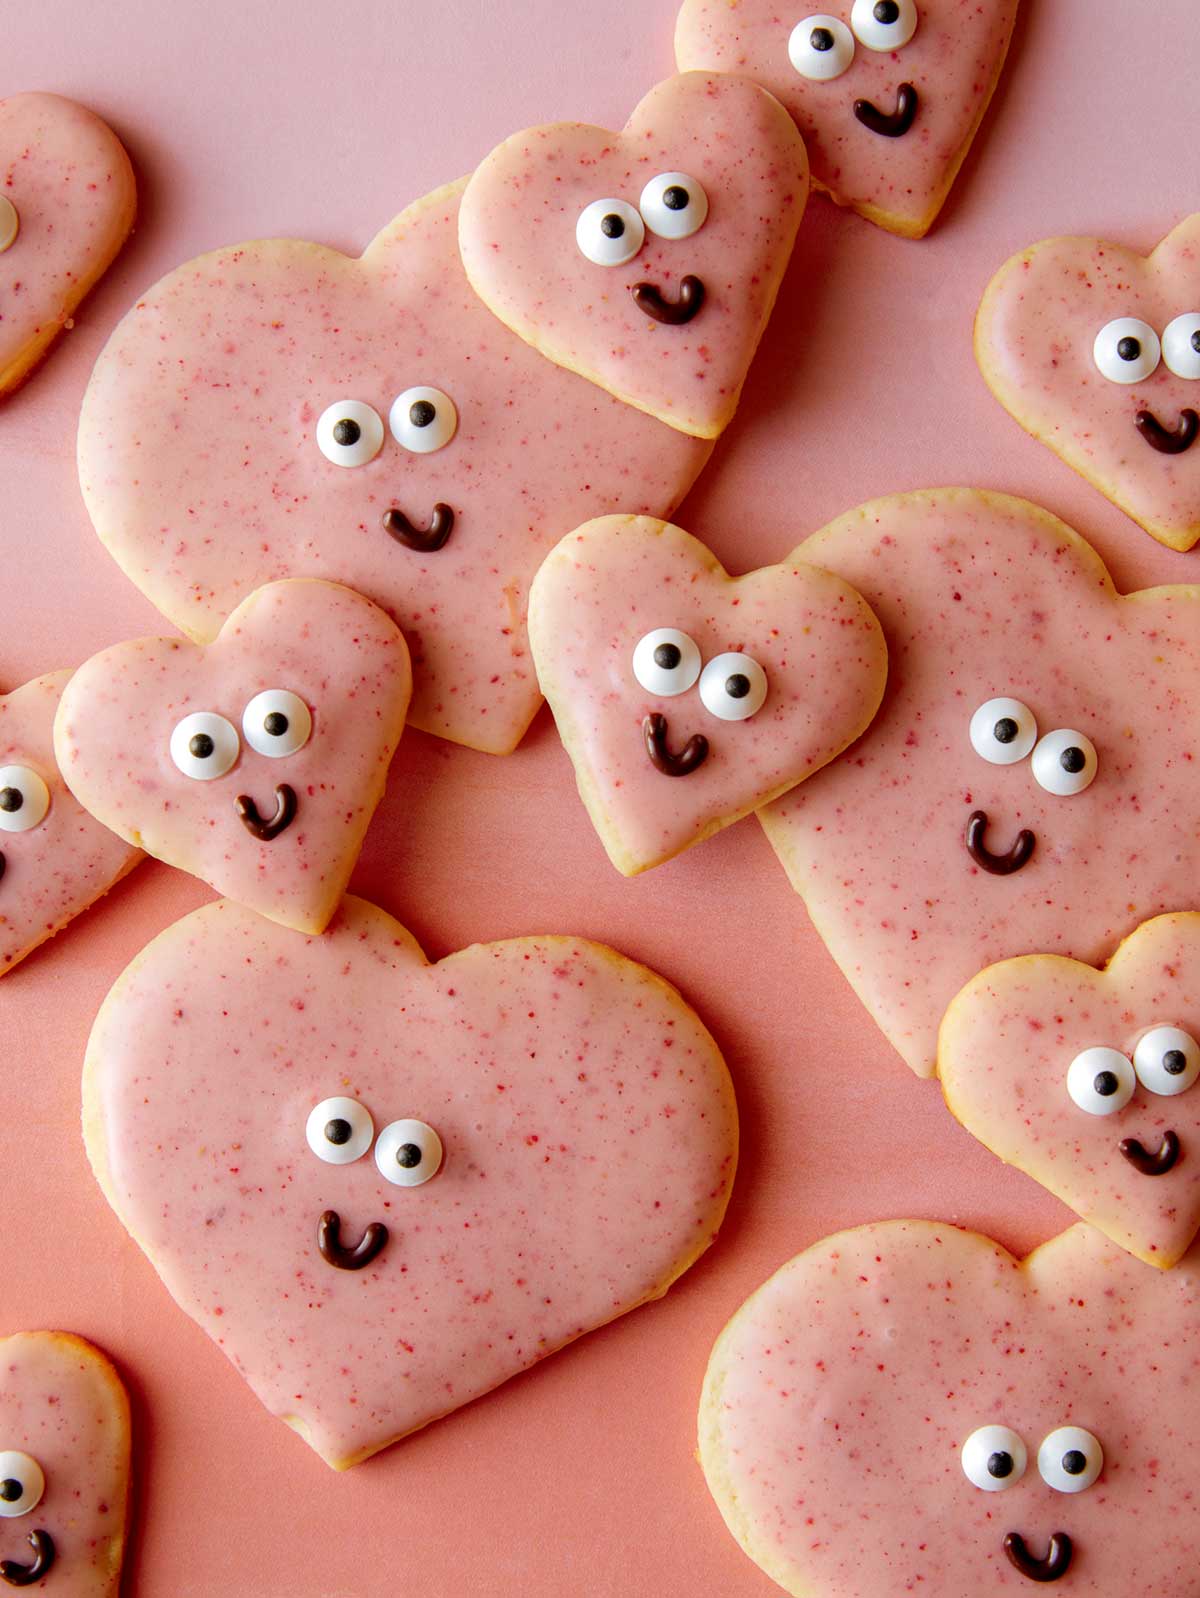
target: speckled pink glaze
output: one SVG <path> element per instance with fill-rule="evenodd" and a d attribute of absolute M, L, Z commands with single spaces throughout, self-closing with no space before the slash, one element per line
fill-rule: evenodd
<path fill-rule="evenodd" d="M 63 330 L 75 308 L 113 260 L 132 227 L 136 208 L 135 180 L 126 152 L 111 130 L 85 107 L 51 93 L 21 93 L 0 101 L 0 191 L 17 209 L 20 230 L 11 246 L 0 253 L 0 396 L 16 388 Z"/>
<path fill-rule="evenodd" d="M 803 143 L 777 101 L 744 78 L 698 73 L 669 78 L 645 96 L 620 134 L 587 124 L 559 123 L 515 133 L 488 156 L 468 183 L 460 219 L 461 256 L 472 283 L 497 316 L 552 360 L 581 373 L 619 397 L 687 433 L 715 438 L 731 418 L 788 263 L 808 194 L 808 165 Z M 648 231 L 640 252 L 624 266 L 596 266 L 577 247 L 576 224 L 581 211 L 594 200 L 618 198 L 637 208 L 645 183 L 661 173 L 682 172 L 701 183 L 708 198 L 708 220 L 687 239 L 665 240 Z M 683 276 L 700 278 L 706 295 L 700 313 L 684 326 L 662 325 L 640 311 L 629 290 L 648 281 L 674 301 Z"/>
<path fill-rule="evenodd" d="M 928 1222 L 893 1220 L 827 1238 L 785 1266 L 748 1301 L 721 1335 L 710 1362 L 700 1420 L 703 1465 L 723 1515 L 742 1545 L 788 1592 L 808 1598 L 884 1598 L 916 1592 L 930 1598 L 1040 1590 L 1010 1564 L 1002 1547 L 1007 1532 L 1018 1532 L 1039 1558 L 1054 1531 L 1071 1537 L 1071 1566 L 1050 1590 L 1075 1598 L 1195 1597 L 1200 1591 L 1195 1481 L 1200 1465 L 1200 1359 L 1192 1333 L 1200 1307 L 1200 1263 L 1194 1254 L 1173 1273 L 1151 1272 L 1087 1226 L 1076 1225 L 1019 1262 L 988 1238 Z M 1040 1477 L 1035 1456 L 1042 1440 L 1064 1424 L 1084 1427 L 1100 1441 L 1105 1459 L 1099 1480 L 1076 1495 L 1054 1491 Z M 1030 1454 L 1025 1475 L 1000 1493 L 977 1489 L 961 1469 L 961 1445 L 976 1427 L 1001 1424 L 1019 1433 Z"/>
<path fill-rule="evenodd" d="M 1200 875 L 1200 811 L 1194 799 L 1200 742 L 1200 589 L 1179 585 L 1119 596 L 1093 549 L 1057 519 L 1024 501 L 961 488 L 886 497 L 848 513 L 799 547 L 793 556 L 833 570 L 857 587 L 880 618 L 889 651 L 889 687 L 869 734 L 847 756 L 760 814 L 768 834 L 832 954 L 891 1042 L 919 1075 L 932 1074 L 940 1016 L 963 984 L 992 962 L 1027 952 L 1060 953 L 1099 965 L 1141 921 L 1162 911 L 1192 908 Z M 1030 707 L 1040 731 L 1079 730 L 1097 747 L 1098 774 L 1086 791 L 1067 798 L 1048 794 L 1034 780 L 1029 758 L 1009 767 L 990 764 L 975 753 L 968 733 L 972 713 L 991 697 L 1011 695 Z M 977 809 L 988 814 L 988 847 L 1004 853 L 1027 827 L 1037 838 L 1029 864 L 1006 877 L 976 867 L 964 844 L 968 817 Z"/>
<path fill-rule="evenodd" d="M 1104 377 L 1092 357 L 1095 337 L 1109 321 L 1130 315 L 1148 323 L 1160 337 L 1168 323 L 1185 312 L 1200 312 L 1200 216 L 1199 212 L 1180 223 L 1149 255 L 1098 239 L 1061 237 L 1033 245 L 1009 260 L 989 283 L 976 321 L 975 348 L 979 365 L 993 393 L 1026 431 L 1041 440 L 1162 543 L 1179 550 L 1190 549 L 1200 537 L 1200 440 L 1182 454 L 1159 454 L 1134 427 L 1137 412 L 1148 409 L 1165 428 L 1174 430 L 1184 409 L 1200 410 L 1200 381 L 1177 377 L 1164 362 L 1143 382 L 1121 385 Z"/>
<path fill-rule="evenodd" d="M 119 325 L 96 366 L 80 415 L 79 464 L 84 498 L 101 538 L 129 576 L 166 615 L 194 639 L 209 640 L 235 604 L 260 583 L 289 575 L 342 580 L 384 606 L 402 628 L 412 651 L 415 691 L 410 720 L 424 730 L 498 754 L 515 748 L 541 702 L 527 646 L 525 612 L 528 586 L 545 552 L 574 525 L 606 509 L 670 512 L 708 458 L 709 447 L 652 422 L 539 357 L 488 314 L 464 278 L 457 247 L 458 182 L 423 198 L 393 221 L 358 260 L 308 242 L 266 241 L 214 252 L 180 267 L 148 292 Z M 373 462 L 351 469 L 328 461 L 315 442 L 316 421 L 328 405 L 350 397 L 370 404 L 385 421 L 397 394 L 424 383 L 447 392 L 459 413 L 458 433 L 438 452 L 413 455 L 388 435 Z M 418 554 L 388 536 L 382 518 L 394 506 L 422 527 L 439 501 L 456 513 L 450 540 L 435 554 Z"/>
<path fill-rule="evenodd" d="M 949 1107 L 960 1121 L 997 1155 L 1029 1173 L 1114 1241 L 1150 1263 L 1168 1268 L 1182 1258 L 1200 1228 L 1200 1092 L 1162 1096 L 1139 1085 L 1124 1110 L 1105 1116 L 1089 1114 L 1075 1105 L 1067 1091 L 1067 1071 L 1076 1054 L 1095 1045 L 1114 1048 L 1132 1058 L 1138 1039 L 1154 1026 L 1177 1026 L 1200 1040 L 1200 913 L 1183 913 L 1154 919 L 1130 935 L 1104 971 L 1059 957 L 1034 955 L 1008 961 L 983 971 L 953 1000 L 939 1034 L 938 1071 Z M 1118 1151 L 1122 1139 L 1136 1137 L 1147 1151 L 1158 1151 L 1167 1129 L 1178 1135 L 1181 1153 L 1173 1169 L 1162 1175 L 1141 1175 Z"/>
<path fill-rule="evenodd" d="M 386 781 L 387 770 L 403 729 L 412 682 L 407 651 L 399 630 L 376 605 L 340 585 L 294 579 L 266 586 L 243 601 L 212 644 L 202 648 L 174 638 L 146 638 L 113 646 L 85 662 L 67 686 L 55 724 L 55 748 L 62 771 L 78 799 L 116 833 L 275 921 L 308 932 L 321 932 L 342 896 Z M 306 703 L 314 724 L 309 742 L 290 756 L 272 757 L 254 751 L 241 728 L 244 708 L 257 693 L 282 687 Z M 234 725 L 241 753 L 227 774 L 209 781 L 184 775 L 171 759 L 170 739 L 177 722 L 197 711 L 215 712 Z M 296 819 L 271 841 L 256 840 L 237 813 L 237 799 L 248 794 L 264 819 L 273 816 L 281 783 L 296 793 Z"/>
<path fill-rule="evenodd" d="M 53 720 L 71 672 L 66 670 L 41 676 L 0 698 L 0 766 L 19 765 L 32 769 L 50 790 L 50 806 L 42 822 L 26 831 L 0 833 L 0 976 L 102 896 L 141 859 L 141 853 L 88 814 L 62 782 L 53 751 Z"/>
<path fill-rule="evenodd" d="M 580 1335 L 659 1295 L 711 1242 L 725 1209 L 736 1160 L 736 1113 L 726 1066 L 701 1021 L 660 977 L 592 942 L 550 935 L 475 946 L 429 966 L 407 931 L 377 908 L 349 897 L 324 938 L 301 940 L 224 901 L 202 908 L 159 935 L 117 983 L 100 1011 L 89 1046 L 84 1088 L 87 1149 L 111 1203 L 179 1303 L 223 1349 L 270 1411 L 290 1422 L 331 1466 L 344 1468 L 485 1392 Z M 418 1118 L 435 1127 L 445 1148 L 439 1174 L 415 1189 L 389 1185 L 369 1152 L 350 1165 L 323 1164 L 306 1145 L 309 1110 L 332 1095 L 351 1095 L 369 1110 L 377 1133 L 393 1119 Z M 350 1243 L 374 1220 L 385 1223 L 391 1236 L 373 1264 L 353 1273 L 328 1266 L 316 1249 L 317 1218 L 334 1207 Z"/>
<path fill-rule="evenodd" d="M 49 1535 L 55 1547 L 54 1563 L 44 1579 L 22 1590 L 51 1593 L 56 1598 L 117 1598 L 126 1528 L 130 1445 L 129 1405 L 119 1377 L 105 1356 L 85 1341 L 66 1332 L 21 1332 L 0 1340 L 0 1452 L 18 1451 L 34 1458 L 45 1474 L 43 1499 L 27 1515 L 0 1519 L 0 1557 L 28 1567 L 34 1555 L 27 1538 L 35 1529 Z"/>
<path fill-rule="evenodd" d="M 793 28 L 806 17 L 821 12 L 850 23 L 851 0 L 820 1 L 780 8 L 777 0 L 685 0 L 676 23 L 676 55 L 681 71 L 696 68 L 745 74 L 773 92 L 792 114 L 807 144 L 814 185 L 890 231 L 918 237 L 926 232 L 938 214 L 986 110 L 1006 56 L 1017 9 L 1017 0 L 917 0 L 918 26 L 913 38 L 899 50 L 878 52 L 856 41 L 853 62 L 841 76 L 829 81 L 809 81 L 792 68 L 788 47 Z M 869 130 L 854 116 L 854 101 L 864 97 L 889 114 L 896 108 L 898 88 L 906 82 L 917 90 L 918 108 L 914 124 L 902 138 L 886 138 Z"/>
<path fill-rule="evenodd" d="M 861 597 L 843 581 L 815 568 L 788 562 L 732 579 L 707 548 L 680 528 L 648 518 L 608 517 L 585 525 L 556 546 L 539 573 L 531 593 L 530 634 L 539 677 L 575 767 L 580 793 L 615 865 L 628 875 L 660 863 L 810 776 L 856 738 L 869 723 L 882 695 L 888 665 L 880 627 Z M 744 721 L 723 721 L 704 707 L 697 684 L 679 696 L 654 696 L 640 685 L 631 666 L 635 647 L 645 634 L 662 626 L 679 629 L 695 640 L 704 663 L 727 650 L 747 653 L 765 669 L 769 687 L 762 709 Z M 695 733 L 707 738 L 710 750 L 703 764 L 686 776 L 666 776 L 653 765 L 646 751 L 642 722 L 653 712 L 665 716 L 670 750 L 678 753 Z"/>

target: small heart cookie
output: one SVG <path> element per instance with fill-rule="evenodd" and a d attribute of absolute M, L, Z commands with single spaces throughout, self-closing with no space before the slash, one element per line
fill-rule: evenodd
<path fill-rule="evenodd" d="M 706 547 L 681 529 L 649 517 L 612 516 L 590 522 L 564 539 L 543 563 L 530 594 L 530 635 L 538 676 L 573 764 L 581 797 L 614 865 L 627 876 L 661 863 L 798 784 L 833 758 L 866 729 L 882 697 L 887 669 L 886 648 L 878 623 L 859 595 L 842 580 L 808 565 L 787 562 L 732 579 Z"/>
<path fill-rule="evenodd" d="M 787 266 L 809 189 L 804 144 L 779 102 L 746 79 L 721 74 L 687 73 L 662 82 L 645 97 L 620 133 L 585 124 L 562 123 L 526 130 L 507 139 L 482 162 L 464 194 L 459 231 L 463 263 L 473 286 L 497 317 L 548 357 L 682 432 L 716 438 L 731 418 Z"/>
<path fill-rule="evenodd" d="M 402 634 L 378 607 L 342 586 L 312 580 L 293 580 L 267 585 L 242 602 L 207 648 L 170 638 L 146 638 L 113 646 L 88 660 L 66 686 L 54 725 L 54 748 L 65 779 L 80 802 L 115 833 L 285 926 L 316 933 L 322 931 L 345 891 L 402 731 L 412 682 Z"/>

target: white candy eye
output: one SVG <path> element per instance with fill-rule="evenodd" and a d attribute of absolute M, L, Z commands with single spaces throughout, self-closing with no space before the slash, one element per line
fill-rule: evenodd
<path fill-rule="evenodd" d="M 632 661 L 634 674 L 639 684 L 650 693 L 662 697 L 674 696 L 689 690 L 699 677 L 702 663 L 698 647 L 687 634 L 673 628 L 658 628 L 643 636 L 635 648 Z"/>
<path fill-rule="evenodd" d="M 1178 377 L 1193 380 L 1200 379 L 1200 312 L 1192 312 L 1175 317 L 1165 328 L 1161 341 L 1162 356 L 1169 370 Z"/>
<path fill-rule="evenodd" d="M 962 1468 L 969 1481 L 976 1487 L 989 1492 L 1003 1491 L 1020 1481 L 1027 1467 L 1027 1448 L 1019 1435 L 1005 1426 L 992 1424 L 976 1429 L 966 1440 L 961 1451 Z"/>
<path fill-rule="evenodd" d="M 40 775 L 29 767 L 14 764 L 0 767 L 0 831 L 14 833 L 27 831 L 37 826 L 47 814 L 50 803 L 50 793 L 47 785 Z"/>
<path fill-rule="evenodd" d="M 194 712 L 184 717 L 175 727 L 170 738 L 170 755 L 177 768 L 186 776 L 199 780 L 213 780 L 226 774 L 236 762 L 240 751 L 240 743 L 236 729 L 225 717 L 209 712 Z"/>
<path fill-rule="evenodd" d="M 316 431 L 317 443 L 325 457 L 337 466 L 354 467 L 366 464 L 378 456 L 384 441 L 384 426 L 379 414 L 364 402 L 347 399 L 329 405 L 319 418 Z"/>
<path fill-rule="evenodd" d="M 657 176 L 648 182 L 641 193 L 639 209 L 647 228 L 656 235 L 668 239 L 681 239 L 696 233 L 704 223 L 708 214 L 708 202 L 704 187 L 695 179 L 681 172 L 669 172 Z"/>
<path fill-rule="evenodd" d="M 768 686 L 766 674 L 760 664 L 751 657 L 739 652 L 727 652 L 715 657 L 707 663 L 700 677 L 699 692 L 704 706 L 711 714 L 725 721 L 741 721 L 753 716 L 765 701 Z"/>
<path fill-rule="evenodd" d="M 243 732 L 247 742 L 256 752 L 266 756 L 278 758 L 294 754 L 308 742 L 312 729 L 312 716 L 306 703 L 295 694 L 285 689 L 269 689 L 256 694 L 245 708 L 243 715 Z"/>
<path fill-rule="evenodd" d="M 0 194 L 0 254 L 8 249 L 16 239 L 19 231 L 19 215 L 11 200 L 6 196 Z"/>
<path fill-rule="evenodd" d="M 799 22 L 793 29 L 789 38 L 788 53 L 791 64 L 798 74 L 810 80 L 829 81 L 842 75 L 851 64 L 855 52 L 854 38 L 846 24 L 838 18 L 827 14 L 814 14 Z"/>
<path fill-rule="evenodd" d="M 1055 1430 L 1044 1439 L 1038 1450 L 1038 1469 L 1044 1481 L 1055 1491 L 1071 1494 L 1082 1492 L 1091 1486 L 1100 1475 L 1104 1461 L 1102 1447 L 1094 1435 L 1080 1427 L 1066 1426 Z"/>
<path fill-rule="evenodd" d="M 1119 1112 L 1129 1103 L 1136 1086 L 1134 1067 L 1128 1057 L 1113 1048 L 1096 1046 L 1084 1050 L 1073 1058 L 1067 1073 L 1067 1089 L 1070 1097 L 1077 1107 L 1091 1115 L 1106 1116 Z"/>
<path fill-rule="evenodd" d="M 897 49 L 908 43 L 917 29 L 918 15 L 914 0 L 854 0 L 851 16 L 851 27 L 858 40 L 870 50 L 884 52 Z"/>
<path fill-rule="evenodd" d="M 458 416 L 454 403 L 442 390 L 428 386 L 415 386 L 406 390 L 395 399 L 389 414 L 389 423 L 394 439 L 412 453 L 430 453 L 442 448 L 452 440 L 457 430 Z"/>
<path fill-rule="evenodd" d="M 635 208 L 623 200 L 613 198 L 594 201 L 581 212 L 576 225 L 576 236 L 578 247 L 588 260 L 600 266 L 620 266 L 633 259 L 643 245 L 645 234 L 643 219 Z"/>
<path fill-rule="evenodd" d="M 429 1125 L 419 1120 L 408 1119 L 392 1122 L 380 1132 L 375 1149 L 376 1163 L 381 1174 L 392 1184 L 410 1187 L 423 1184 L 437 1174 L 443 1159 L 443 1145 L 437 1132 Z"/>
<path fill-rule="evenodd" d="M 0 1518 L 14 1518 L 29 1514 L 37 1505 L 43 1496 L 45 1485 L 44 1473 L 35 1459 L 20 1450 L 0 1451 Z"/>
<path fill-rule="evenodd" d="M 1034 777 L 1042 788 L 1055 796 L 1071 796 L 1081 793 L 1091 785 L 1097 773 L 1098 765 L 1096 749 L 1085 735 L 1071 729 L 1058 729 L 1043 736 L 1035 747 L 1031 763 Z"/>
<path fill-rule="evenodd" d="M 1133 384 L 1147 379 L 1158 367 L 1160 356 L 1160 344 L 1157 333 L 1146 323 L 1131 316 L 1109 321 L 1096 336 L 1093 348 L 1094 361 L 1103 376 L 1116 383 Z"/>
<path fill-rule="evenodd" d="M 997 697 L 986 702 L 977 709 L 971 719 L 969 733 L 972 745 L 976 753 L 992 764 L 1005 765 L 1016 763 L 1027 757 L 1037 741 L 1037 724 L 1032 712 L 1022 702 L 1006 697 Z"/>
<path fill-rule="evenodd" d="M 319 1102 L 308 1115 L 306 1126 L 306 1136 L 309 1147 L 323 1162 L 336 1165 L 348 1164 L 362 1157 L 369 1149 L 374 1137 L 373 1119 L 367 1109 L 355 1099 L 343 1096 L 335 1096 Z"/>
<path fill-rule="evenodd" d="M 1200 1047 L 1190 1034 L 1179 1028 L 1171 1026 L 1161 1026 L 1149 1030 L 1139 1041 L 1134 1052 L 1134 1068 L 1138 1079 L 1147 1090 L 1157 1095 L 1172 1096 L 1182 1093 L 1192 1086 L 1200 1075 Z"/>

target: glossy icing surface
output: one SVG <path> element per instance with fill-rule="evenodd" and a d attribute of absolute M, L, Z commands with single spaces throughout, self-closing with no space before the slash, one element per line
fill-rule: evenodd
<path fill-rule="evenodd" d="M 270 1411 L 289 1421 L 329 1464 L 344 1468 L 476 1397 L 587 1331 L 658 1295 L 710 1244 L 726 1205 L 736 1157 L 736 1113 L 725 1063 L 698 1018 L 660 978 L 598 945 L 567 937 L 533 937 L 471 947 L 430 966 L 400 924 L 365 902 L 349 897 L 323 938 L 300 939 L 223 900 L 184 918 L 151 943 L 115 986 L 95 1023 L 85 1073 L 85 1138 L 106 1195 L 177 1301 L 223 1349 Z M 323 1164 L 306 1143 L 306 1120 L 316 1104 L 340 1094 L 365 1105 L 377 1131 L 396 1119 L 420 1119 L 435 1129 L 445 1149 L 441 1170 L 420 1188 L 390 1186 L 369 1153 L 346 1165 Z M 378 1258 L 361 1271 L 331 1269 L 316 1250 L 317 1219 L 334 1208 L 351 1244 L 375 1221 L 391 1234 Z"/>

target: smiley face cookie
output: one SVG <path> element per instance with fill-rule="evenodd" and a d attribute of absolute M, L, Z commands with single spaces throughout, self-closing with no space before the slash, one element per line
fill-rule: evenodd
<path fill-rule="evenodd" d="M 460 218 L 461 257 L 472 285 L 497 317 L 551 359 L 682 432 L 715 439 L 731 418 L 790 257 L 809 189 L 804 143 L 777 101 L 743 77 L 689 72 L 660 84 L 639 104 L 621 133 L 583 124 L 558 123 L 511 136 L 485 159 L 467 185 Z"/>
<path fill-rule="evenodd" d="M 308 579 L 266 585 L 240 604 L 211 645 L 201 648 L 171 637 L 142 639 L 114 646 L 85 663 L 66 686 L 54 726 L 55 751 L 64 777 L 81 803 L 115 833 L 287 927 L 321 932 L 340 901 L 386 781 L 387 770 L 403 729 L 411 685 L 408 653 L 399 630 L 379 608 L 344 587 Z"/>
<path fill-rule="evenodd" d="M 581 797 L 613 863 L 627 876 L 661 863 L 809 777 L 861 734 L 880 702 L 886 675 L 886 646 L 871 610 L 847 583 L 813 567 L 790 562 L 731 579 L 708 549 L 680 528 L 649 518 L 613 516 L 589 523 L 561 541 L 540 570 L 531 592 L 530 635 L 539 677 L 574 767 Z"/>

